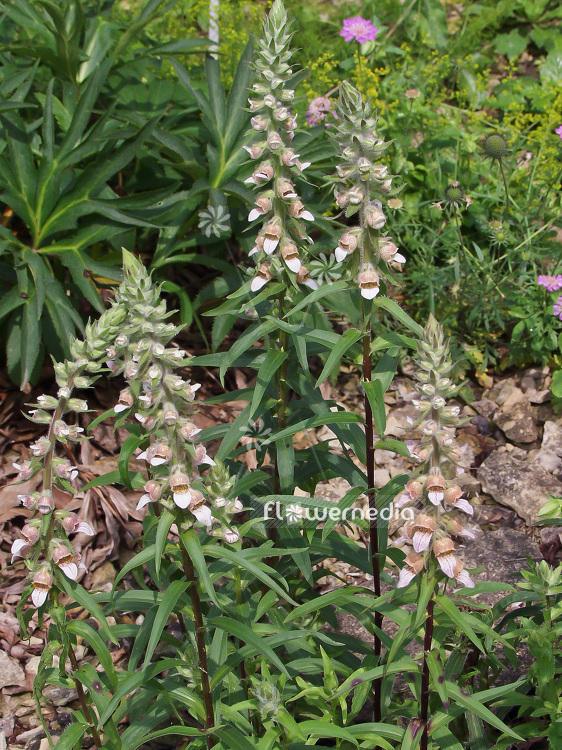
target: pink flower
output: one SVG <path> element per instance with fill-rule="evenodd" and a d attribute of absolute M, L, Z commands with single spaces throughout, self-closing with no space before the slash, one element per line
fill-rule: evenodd
<path fill-rule="evenodd" d="M 555 129 L 555 133 L 562 139 L 562 125 L 559 126 L 559 127 Z"/>
<path fill-rule="evenodd" d="M 371 40 L 375 40 L 378 30 L 371 22 L 359 16 L 357 17 L 345 19 L 339 35 L 344 37 L 346 42 L 351 42 L 354 38 L 360 45 Z"/>
<path fill-rule="evenodd" d="M 546 288 L 548 292 L 553 292 L 562 289 L 562 274 L 554 276 L 555 275 L 539 275 L 537 279 L 537 284 L 542 286 Z"/>
<path fill-rule="evenodd" d="M 331 101 L 328 97 L 320 96 L 314 99 L 310 102 L 306 113 L 307 117 L 307 124 L 312 125 L 317 125 L 326 118 L 326 114 L 330 114 L 337 119 L 337 115 L 333 109 Z"/>
<path fill-rule="evenodd" d="M 562 296 L 559 296 L 558 300 L 554 303 L 553 308 L 553 314 L 554 316 L 558 316 L 561 321 L 562 319 Z"/>

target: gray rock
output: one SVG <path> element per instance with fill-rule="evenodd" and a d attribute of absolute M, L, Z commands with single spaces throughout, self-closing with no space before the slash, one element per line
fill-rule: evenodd
<path fill-rule="evenodd" d="M 529 443 L 535 441 L 538 437 L 538 431 L 528 401 L 524 400 L 513 404 L 507 404 L 507 402 L 495 413 L 494 420 L 498 427 L 500 427 L 508 439 L 516 443 Z"/>
<path fill-rule="evenodd" d="M 467 569 L 483 568 L 482 572 L 472 575 L 474 582 L 500 582 L 513 585 L 518 581 L 523 581 L 519 571 L 527 566 L 527 556 L 537 560 L 541 559 L 539 548 L 528 535 L 519 530 L 503 527 L 493 531 L 488 531 L 466 546 L 458 549 L 458 554 Z M 493 605 L 509 592 L 499 592 L 480 594 L 478 599 Z"/>
<path fill-rule="evenodd" d="M 492 496 L 498 503 L 513 508 L 524 521 L 529 525 L 537 520 L 537 511 L 546 503 L 549 494 L 562 496 L 562 483 L 539 464 L 515 459 L 512 454 L 506 451 L 494 451 L 482 464 L 478 470 L 477 476 L 481 483 L 483 492 Z"/>
<path fill-rule="evenodd" d="M 549 389 L 538 391 L 534 389 L 529 389 L 526 393 L 527 399 L 533 404 L 543 404 L 551 400 L 551 392 Z"/>
<path fill-rule="evenodd" d="M 405 406 L 391 411 L 387 418 L 386 436 L 400 438 L 411 431 L 411 423 L 409 420 L 415 421 L 419 416 L 419 412 L 413 404 L 406 404 Z"/>
<path fill-rule="evenodd" d="M 472 408 L 476 410 L 478 414 L 487 419 L 495 412 L 498 407 L 497 403 L 489 399 L 484 399 L 480 401 L 475 401 L 471 403 Z"/>
<path fill-rule="evenodd" d="M 21 667 L 18 662 L 11 658 L 4 650 L 0 649 L 0 689 L 8 686 L 22 684 L 25 680 L 25 676 L 24 671 Z"/>
<path fill-rule="evenodd" d="M 555 474 L 557 478 L 562 479 L 562 426 L 552 421 L 547 421 L 544 425 L 543 439 L 541 447 L 534 459 L 534 460 L 550 473 Z"/>

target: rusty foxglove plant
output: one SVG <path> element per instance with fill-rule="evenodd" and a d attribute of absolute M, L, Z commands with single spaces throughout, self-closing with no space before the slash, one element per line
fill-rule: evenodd
<path fill-rule="evenodd" d="M 289 285 L 304 284 L 313 289 L 317 286 L 306 268 L 308 246 L 312 243 L 305 224 L 314 220 L 313 214 L 306 208 L 297 192 L 295 183 L 309 163 L 301 162 L 291 145 L 297 128 L 297 116 L 290 110 L 295 93 L 289 82 L 293 74 L 291 63 L 293 52 L 290 47 L 291 35 L 286 12 L 280 0 L 275 0 L 264 27 L 255 64 L 256 78 L 249 101 L 252 128 L 256 134 L 254 142 L 245 148 L 256 163 L 253 174 L 245 181 L 259 188 L 254 207 L 249 214 L 249 221 L 261 220 L 262 224 L 251 253 L 258 267 L 251 282 L 251 291 L 256 292 L 273 279 L 283 280 Z"/>
<path fill-rule="evenodd" d="M 12 562 L 19 557 L 24 559 L 31 582 L 22 595 L 23 602 L 29 597 L 35 607 L 43 606 L 52 590 L 55 597 L 57 586 L 55 573 L 58 569 L 68 578 L 76 581 L 82 564 L 68 537 L 77 533 L 94 534 L 94 529 L 77 515 L 64 510 L 55 510 L 54 488 L 75 493 L 79 489 L 77 468 L 67 458 L 60 455 L 66 446 L 85 439 L 83 428 L 78 423 L 76 416 L 89 410 L 86 401 L 73 395 L 75 391 L 90 388 L 102 369 L 107 346 L 115 340 L 126 317 L 126 308 L 115 300 L 96 322 L 87 324 L 83 341 L 73 341 L 71 347 L 72 359 L 56 364 L 55 371 L 58 388 L 56 396 L 40 395 L 27 414 L 30 421 L 47 426 L 47 433 L 30 445 L 32 459 L 15 462 L 14 467 L 19 472 L 16 481 L 25 481 L 41 472 L 41 480 L 38 491 L 18 495 L 23 507 L 35 513 L 22 529 L 21 537 L 12 544 Z"/>
<path fill-rule="evenodd" d="M 113 373 L 124 375 L 128 385 L 120 394 L 114 412 L 133 417 L 143 426 L 143 441 L 150 443 L 136 457 L 147 462 L 149 476 L 136 509 L 156 502 L 161 508 L 175 512 L 181 531 L 187 531 L 199 522 L 212 536 L 219 536 L 229 543 L 237 542 L 240 536 L 232 524 L 232 516 L 243 508 L 237 499 L 225 499 L 233 484 L 225 467 L 216 463 L 207 453 L 205 446 L 198 441 L 200 430 L 193 421 L 198 409 L 194 398 L 201 385 L 184 380 L 176 371 L 189 365 L 190 359 L 185 350 L 169 345 L 180 329 L 167 320 L 172 313 L 167 312 L 165 302 L 160 299 L 160 290 L 151 280 L 142 265 L 126 252 L 125 257 L 126 276 L 117 293 L 118 300 L 128 311 L 127 319 L 108 354 Z M 210 468 L 205 478 L 201 472 Z"/>
<path fill-rule="evenodd" d="M 454 437 L 455 429 L 460 423 L 460 407 L 446 403 L 459 389 L 450 377 L 453 364 L 442 328 L 431 315 L 424 330 L 424 338 L 419 342 L 415 388 L 418 397 L 412 401 L 421 414 L 413 426 L 421 431 L 423 437 L 416 443 L 410 442 L 410 452 L 418 465 L 407 485 L 395 504 L 397 507 L 414 506 L 417 510 L 417 516 L 406 524 L 405 535 L 398 540 L 410 548 L 398 581 L 398 587 L 407 586 L 419 573 L 430 568 L 433 559 L 444 575 L 463 586 L 472 587 L 473 582 L 455 552 L 455 539 L 470 539 L 475 537 L 465 521 L 473 514 L 473 507 L 463 496 L 462 488 L 454 480 L 464 470 L 460 464 L 462 452 Z"/>

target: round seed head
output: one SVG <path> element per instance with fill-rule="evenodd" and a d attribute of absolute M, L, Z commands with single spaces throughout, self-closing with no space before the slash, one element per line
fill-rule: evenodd
<path fill-rule="evenodd" d="M 483 148 L 488 157 L 499 160 L 506 156 L 508 152 L 508 148 L 506 140 L 500 134 L 491 134 L 486 137 Z"/>

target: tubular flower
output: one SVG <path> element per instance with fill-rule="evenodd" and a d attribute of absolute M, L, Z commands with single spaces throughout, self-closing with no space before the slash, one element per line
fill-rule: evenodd
<path fill-rule="evenodd" d="M 22 539 L 17 539 L 12 543 L 11 550 L 12 557 L 11 561 L 12 565 L 16 557 L 24 557 L 28 550 L 26 548 L 33 546 L 38 540 L 40 535 L 37 527 L 27 524 L 21 529 Z"/>
<path fill-rule="evenodd" d="M 34 606 L 37 608 L 41 607 L 45 602 L 47 598 L 49 590 L 52 588 L 53 580 L 51 575 L 46 566 L 41 566 L 35 573 L 32 579 L 33 590 L 31 596 L 32 601 Z"/>
<path fill-rule="evenodd" d="M 429 547 L 436 525 L 435 519 L 431 516 L 422 513 L 418 515 L 413 523 L 413 546 L 416 553 L 419 553 L 425 550 Z"/>
<path fill-rule="evenodd" d="M 63 545 L 58 545 L 53 549 L 51 558 L 53 563 L 59 567 L 67 577 L 72 580 L 76 580 L 78 576 L 78 567 L 75 561 L 74 562 L 75 557 L 73 552 Z"/>
<path fill-rule="evenodd" d="M 190 491 L 190 485 L 188 476 L 182 472 L 175 472 L 170 479 L 170 489 L 172 490 L 174 503 L 179 507 L 183 509 L 188 508 L 192 500 L 192 495 Z"/>
<path fill-rule="evenodd" d="M 407 586 L 419 572 L 420 573 L 424 566 L 424 560 L 417 552 L 411 552 L 405 557 L 404 566 L 401 570 L 397 586 L 400 588 Z"/>

